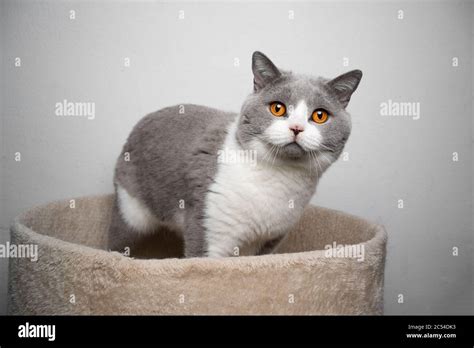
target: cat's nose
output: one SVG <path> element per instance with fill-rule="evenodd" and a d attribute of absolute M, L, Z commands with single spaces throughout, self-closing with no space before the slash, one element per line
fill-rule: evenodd
<path fill-rule="evenodd" d="M 290 129 L 294 134 L 296 136 L 300 133 L 304 131 L 304 128 L 298 125 L 292 125 L 294 126 L 290 126 Z"/>

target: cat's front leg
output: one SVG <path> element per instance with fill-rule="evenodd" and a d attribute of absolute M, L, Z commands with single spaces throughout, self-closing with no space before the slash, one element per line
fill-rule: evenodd
<path fill-rule="evenodd" d="M 235 256 L 235 249 L 239 250 L 240 245 L 239 240 L 233 233 L 233 229 L 228 229 L 228 226 L 220 224 L 220 221 L 212 219 L 210 224 L 209 219 L 205 220 L 202 216 L 201 210 L 196 209 L 187 210 L 185 218 L 185 227 L 184 236 L 185 248 L 184 253 L 186 258 L 197 257 L 214 257 L 214 258 Z M 216 228 L 209 228 L 211 226 Z"/>
<path fill-rule="evenodd" d="M 206 256 L 213 258 L 230 257 L 239 256 L 241 247 L 238 240 L 229 236 L 224 239 L 218 239 L 208 238 L 207 243 L 207 247 Z"/>
<path fill-rule="evenodd" d="M 184 256 L 187 258 L 198 257 L 202 257 L 206 256 L 206 242 L 205 229 L 203 225 L 202 220 L 199 213 L 196 209 L 190 209 L 186 211 L 185 220 L 185 228 L 183 233 L 184 245 Z"/>
<path fill-rule="evenodd" d="M 202 232 L 204 236 L 205 243 L 204 247 L 205 249 L 204 256 L 215 258 L 240 256 L 242 249 L 246 243 L 247 235 L 246 230 L 246 226 L 234 218 L 231 214 L 227 215 L 211 214 L 208 213 L 202 221 L 203 228 Z"/>

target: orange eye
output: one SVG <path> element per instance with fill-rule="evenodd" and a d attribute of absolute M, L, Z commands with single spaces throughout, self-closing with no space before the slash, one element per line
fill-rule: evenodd
<path fill-rule="evenodd" d="M 273 115 L 277 117 L 280 117 L 285 115 L 286 111 L 286 107 L 283 103 L 279 102 L 272 102 L 270 105 L 270 110 Z"/>
<path fill-rule="evenodd" d="M 321 124 L 325 123 L 328 119 L 329 116 L 327 111 L 323 109 L 317 109 L 313 112 L 312 116 L 312 120 L 316 123 Z"/>

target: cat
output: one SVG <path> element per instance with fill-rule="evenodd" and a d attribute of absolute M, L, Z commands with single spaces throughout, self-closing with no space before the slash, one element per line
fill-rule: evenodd
<path fill-rule="evenodd" d="M 184 257 L 224 257 L 237 255 L 260 255 L 272 253 L 289 231 L 295 226 L 314 193 L 320 177 L 340 155 L 351 132 L 351 118 L 346 108 L 362 77 L 361 70 L 354 70 L 332 79 L 295 74 L 278 68 L 267 56 L 257 51 L 252 54 L 253 91 L 245 100 L 239 114 L 196 105 L 182 105 L 165 108 L 143 117 L 131 132 L 116 165 L 114 178 L 115 200 L 109 234 L 109 249 L 121 250 L 143 236 L 155 232 L 160 225 L 173 225 L 184 240 Z"/>

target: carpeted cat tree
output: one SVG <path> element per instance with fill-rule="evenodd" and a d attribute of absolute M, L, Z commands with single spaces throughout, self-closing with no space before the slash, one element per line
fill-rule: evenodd
<path fill-rule="evenodd" d="M 68 314 L 263 314 L 382 314 L 385 252 L 387 236 L 383 227 L 341 212 L 313 206 L 308 207 L 301 221 L 279 247 L 274 255 L 212 259 L 205 258 L 179 259 L 183 245 L 173 234 L 165 230 L 146 240 L 132 250 L 133 258 L 105 250 L 113 197 L 109 195 L 76 199 L 75 208 L 71 208 L 68 201 L 55 202 L 30 210 L 16 219 L 11 231 L 11 244 L 38 244 L 39 258 L 36 263 L 24 258 L 10 259 L 8 310 L 10 314 L 51 315 Z M 335 243 L 341 246 L 328 250 L 324 248 Z M 355 255 L 356 250 L 363 253 Z"/>

